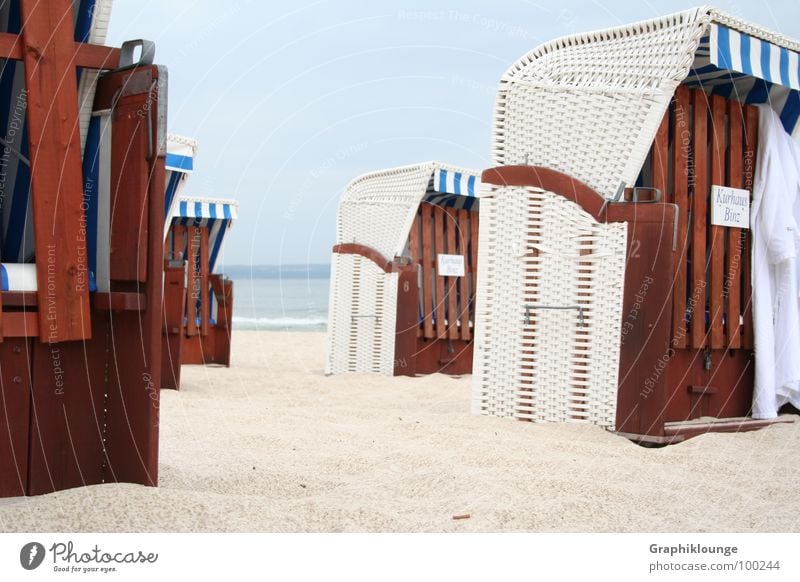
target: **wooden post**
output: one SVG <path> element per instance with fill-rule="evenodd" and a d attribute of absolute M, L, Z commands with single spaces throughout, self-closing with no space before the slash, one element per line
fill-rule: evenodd
<path fill-rule="evenodd" d="M 705 320 L 706 304 L 706 243 L 708 187 L 706 166 L 707 162 L 707 118 L 708 114 L 707 97 L 702 91 L 696 91 L 692 94 L 693 108 L 693 131 L 692 149 L 693 157 L 692 170 L 689 176 L 692 187 L 692 286 L 690 290 L 690 297 L 697 300 L 693 304 L 691 318 L 691 347 L 698 349 L 706 347 L 706 324 Z"/>
<path fill-rule="evenodd" d="M 672 170 L 673 182 L 673 199 L 678 208 L 679 215 L 678 226 L 677 255 L 675 259 L 675 267 L 673 314 L 673 340 L 675 347 L 685 348 L 687 344 L 688 323 L 686 319 L 687 293 L 687 281 L 689 238 L 688 222 L 689 214 L 688 183 L 689 172 L 690 126 L 690 101 L 689 90 L 684 86 L 680 86 L 676 92 L 674 115 L 674 128 Z"/>
<path fill-rule="evenodd" d="M 82 207 L 83 193 L 77 81 L 74 73 L 75 48 L 71 0 L 20 0 L 21 19 L 24 24 L 21 37 L 25 73 L 31 171 L 31 185 L 40 316 L 40 341 L 50 343 L 91 338 L 88 285 L 88 253 L 86 245 L 86 227 Z"/>
<path fill-rule="evenodd" d="M 422 203 L 421 207 L 422 219 L 421 225 L 422 229 L 422 240 L 421 261 L 423 292 L 423 334 L 425 338 L 435 338 L 433 322 L 433 311 L 435 306 L 433 295 L 433 271 L 435 259 L 435 250 L 433 246 L 432 235 L 432 214 L 433 208 L 431 205 Z"/>
<path fill-rule="evenodd" d="M 436 320 L 436 337 L 444 340 L 447 336 L 447 330 L 445 316 L 446 306 L 444 278 L 438 272 L 437 255 L 445 252 L 444 249 L 444 228 L 445 214 L 443 209 L 438 206 L 433 207 L 434 225 L 434 240 L 435 248 L 432 254 L 432 258 L 436 272 L 436 295 L 435 300 Z"/>
<path fill-rule="evenodd" d="M 724 349 L 723 310 L 723 299 L 724 261 L 725 227 L 710 225 L 711 243 L 710 270 L 710 294 L 711 344 L 712 349 Z M 712 116 L 711 179 L 711 185 L 724 185 L 725 177 L 725 99 L 718 95 L 713 95 L 711 103 Z M 704 220 L 703 216 L 697 219 Z"/>
<path fill-rule="evenodd" d="M 199 281 L 200 287 L 199 291 L 200 303 L 200 318 L 201 322 L 200 329 L 201 336 L 208 336 L 209 332 L 210 307 L 209 294 L 209 246 L 208 241 L 209 229 L 205 227 L 201 229 L 199 256 Z"/>
<path fill-rule="evenodd" d="M 198 313 L 197 306 L 198 294 L 200 283 L 199 270 L 198 265 L 200 261 L 200 240 L 202 236 L 202 229 L 198 227 L 192 227 L 187 229 L 188 236 L 187 247 L 187 310 L 186 335 L 190 337 L 194 336 L 198 334 L 197 319 Z"/>

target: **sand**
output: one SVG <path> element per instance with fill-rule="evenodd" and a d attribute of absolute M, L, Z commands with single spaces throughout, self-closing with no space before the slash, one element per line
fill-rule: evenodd
<path fill-rule="evenodd" d="M 338 532 L 431 531 L 435 532 L 552 531 L 607 532 L 665 531 L 797 532 L 800 527 L 799 462 L 800 422 L 742 434 L 709 434 L 663 449 L 646 449 L 596 427 L 558 424 L 541 425 L 469 414 L 470 379 L 435 375 L 418 378 L 388 378 L 364 375 L 324 377 L 324 334 L 315 333 L 239 332 L 235 333 L 232 368 L 184 367 L 182 391 L 162 391 L 160 485 L 157 489 L 127 484 L 110 484 L 80 488 L 37 497 L 0 500 L 0 531 L 201 531 Z M 452 516 L 465 514 L 471 518 L 455 521 Z"/>

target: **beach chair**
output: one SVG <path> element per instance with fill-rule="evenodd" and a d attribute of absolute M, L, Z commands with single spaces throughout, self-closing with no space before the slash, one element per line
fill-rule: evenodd
<path fill-rule="evenodd" d="M 154 45 L 144 40 L 125 43 L 121 49 L 102 46 L 112 5 L 109 1 L 17 0 L 0 5 L 0 28 L 4 34 L 0 75 L 0 136 L 3 140 L 0 203 L 2 210 L 2 292 L 0 296 L 0 389 L 4 405 L 0 415 L 0 496 L 33 495 L 89 484 L 119 481 L 156 485 L 158 476 L 158 423 L 163 245 L 165 132 L 167 90 L 165 69 L 152 64 Z"/>
<path fill-rule="evenodd" d="M 163 368 L 171 377 L 162 378 L 162 387 L 179 389 L 180 364 L 213 364 L 229 366 L 233 300 L 233 282 L 222 274 L 214 273 L 225 238 L 237 216 L 238 205 L 234 200 L 202 198 L 180 195 L 176 200 L 170 220 L 170 225 L 165 244 L 167 268 L 165 284 L 165 328 L 169 342 L 165 342 L 165 351 L 170 358 L 170 369 Z"/>
<path fill-rule="evenodd" d="M 440 372 L 455 374 L 469 373 L 472 366 L 478 221 L 479 204 L 476 195 L 481 182 L 476 172 L 433 162 L 373 172 L 355 179 L 347 188 L 339 207 L 336 244 L 333 248 L 326 373 L 373 372 L 389 375 L 410 375 Z"/>
<path fill-rule="evenodd" d="M 180 197 L 185 192 L 186 184 L 194 169 L 194 161 L 197 151 L 197 143 L 193 139 L 175 134 L 167 134 L 167 141 L 164 220 L 165 251 L 164 264 L 164 320 L 163 324 L 161 388 L 178 389 L 180 384 L 181 350 L 182 346 L 183 314 L 185 310 L 185 263 L 182 257 L 172 257 L 170 245 L 167 241 L 171 232 L 172 218 L 177 209 Z"/>
<path fill-rule="evenodd" d="M 671 443 L 706 431 L 735 431 L 761 427 L 765 422 L 748 418 L 753 390 L 753 347 L 749 229 L 711 224 L 713 186 L 752 190 L 758 134 L 756 104 L 767 104 L 778 112 L 787 132 L 797 135 L 800 112 L 797 42 L 710 8 L 699 8 L 632 25 L 559 39 L 533 50 L 509 68 L 501 80 L 494 119 L 493 168 L 483 173 L 476 345 L 473 392 L 473 412 L 532 420 L 594 423 L 646 443 Z"/>

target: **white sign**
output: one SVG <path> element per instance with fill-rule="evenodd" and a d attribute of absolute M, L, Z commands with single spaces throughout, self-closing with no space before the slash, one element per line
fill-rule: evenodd
<path fill-rule="evenodd" d="M 720 226 L 744 228 L 749 228 L 750 222 L 750 192 L 747 190 L 714 185 L 713 184 L 711 192 L 711 224 Z"/>
<path fill-rule="evenodd" d="M 437 254 L 437 274 L 440 276 L 463 277 L 465 274 L 465 263 L 463 255 Z"/>

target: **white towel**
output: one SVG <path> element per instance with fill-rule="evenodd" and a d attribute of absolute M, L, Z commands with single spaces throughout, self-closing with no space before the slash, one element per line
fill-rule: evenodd
<path fill-rule="evenodd" d="M 777 114 L 769 107 L 761 106 L 759 116 L 759 141 L 751 218 L 753 240 L 752 259 L 753 312 L 755 347 L 755 382 L 753 400 L 753 417 L 763 419 L 774 418 L 782 405 L 788 402 L 800 406 L 800 298 L 798 294 L 800 246 L 800 219 L 800 146 L 786 133 Z"/>

